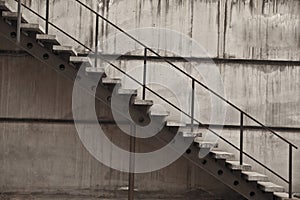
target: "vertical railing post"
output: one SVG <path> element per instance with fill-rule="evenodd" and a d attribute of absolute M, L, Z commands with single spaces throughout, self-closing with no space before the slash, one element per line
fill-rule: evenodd
<path fill-rule="evenodd" d="M 98 45 L 99 31 L 99 16 L 100 15 L 96 14 L 96 25 L 95 29 L 96 27 L 95 38 L 95 42 L 94 40 L 95 46 L 95 66 L 93 67 L 97 67 L 98 63 L 98 47 L 99 49 Z"/>
<path fill-rule="evenodd" d="M 194 126 L 194 108 L 195 104 L 194 106 L 195 102 L 194 103 L 195 99 L 195 79 L 192 79 L 192 91 L 191 106 L 191 131 L 193 134 Z"/>
<path fill-rule="evenodd" d="M 144 61 L 143 76 L 143 86 L 142 99 L 145 100 L 146 90 L 146 83 L 147 79 L 146 81 L 147 75 L 147 48 L 145 48 L 144 51 Z"/>
<path fill-rule="evenodd" d="M 293 149 L 292 144 L 289 144 L 289 198 L 292 198 L 293 184 L 293 165 L 292 167 L 293 163 L 292 161 L 293 157 Z"/>
<path fill-rule="evenodd" d="M 49 30 L 49 0 L 46 0 L 46 15 L 45 20 L 46 18 L 45 24 L 46 22 L 45 27 L 45 33 L 48 34 Z"/>
<path fill-rule="evenodd" d="M 244 119 L 244 114 L 245 113 L 241 112 L 240 117 L 240 165 L 243 165 L 243 152 L 244 140 L 243 142 L 244 138 L 244 133 L 243 135 L 244 129 L 243 125 L 244 121 L 243 123 Z"/>
<path fill-rule="evenodd" d="M 21 11 L 21 0 L 18 0 L 18 7 L 17 12 L 18 12 L 17 27 L 17 43 L 20 43 L 21 31 L 21 21 L 22 17 L 21 14 L 22 16 Z"/>
<path fill-rule="evenodd" d="M 134 154 L 135 152 L 135 145 L 136 140 L 135 135 L 135 130 L 136 132 L 135 125 L 132 123 L 130 123 L 130 130 L 131 134 L 130 139 L 130 151 L 129 166 L 130 170 L 129 175 L 129 179 L 128 196 L 128 200 L 134 200 L 134 178 L 135 160 Z"/>

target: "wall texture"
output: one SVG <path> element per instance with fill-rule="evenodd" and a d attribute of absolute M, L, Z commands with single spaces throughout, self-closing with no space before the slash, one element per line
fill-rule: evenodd
<path fill-rule="evenodd" d="M 128 174 L 117 171 L 103 165 L 93 158 L 82 145 L 78 137 L 73 122 L 67 120 L 72 118 L 71 102 L 72 88 L 72 83 L 67 80 L 56 72 L 46 67 L 29 55 L 5 55 L 0 56 L 1 91 L 0 132 L 0 192 L 3 197 L 14 197 L 24 199 L 31 197 L 36 198 L 49 196 L 55 199 L 65 198 L 93 198 L 101 196 L 111 199 L 126 198 L 126 193 L 121 191 L 122 187 L 128 187 Z M 158 171 L 136 175 L 136 186 L 140 199 L 163 198 L 169 199 L 199 196 L 205 199 L 217 198 L 226 199 L 240 199 L 239 195 L 232 191 L 196 166 L 188 162 L 185 158 L 181 158 L 168 167 Z M 102 124 L 103 128 L 113 142 L 124 149 L 128 149 L 129 139 L 115 124 Z M 109 112 L 105 106 L 99 102 L 100 120 L 110 119 L 110 115 L 104 114 Z M 142 142 L 136 148 L 141 150 L 154 148 L 157 142 Z"/>
<path fill-rule="evenodd" d="M 91 8 L 125 30 L 148 27 L 166 28 L 177 31 L 191 37 L 200 44 L 207 50 L 211 57 L 226 58 L 288 60 L 292 60 L 296 61 L 300 59 L 299 50 L 300 41 L 299 37 L 300 27 L 300 4 L 298 0 L 272 0 L 268 1 L 256 0 L 175 0 L 171 1 L 167 0 L 153 0 L 149 1 L 139 0 L 130 1 L 122 0 L 103 0 L 93 1 L 83 0 L 82 2 L 87 4 Z M 55 1 L 50 1 L 50 20 L 55 24 L 76 38 L 81 42 L 89 47 L 93 47 L 95 32 L 95 15 L 72 0 Z M 117 30 L 100 19 L 99 28 L 99 40 L 102 41 L 119 33 Z M 42 15 L 45 16 L 45 1 L 41 0 L 36 1 L 28 0 L 24 0 L 24 3 Z M 50 32 L 58 34 L 61 40 L 73 45 L 77 45 L 79 49 L 83 49 L 61 34 L 57 33 L 55 29 L 51 28 Z M 24 13 L 30 20 L 41 22 L 36 16 L 24 9 Z M 201 57 L 191 51 L 190 56 Z M 13 4 L 14 0 L 9 0 Z"/>
<path fill-rule="evenodd" d="M 149 1 L 141 0 L 109 0 L 89 1 L 81 1 L 126 30 L 148 27 L 154 27 L 172 29 L 191 37 L 205 48 L 211 57 L 217 58 L 217 68 L 223 81 L 226 98 L 267 125 L 281 127 L 279 134 L 300 146 L 300 65 L 300 0 L 270 0 L 266 1 L 254 0 L 153 0 Z M 0 125 L 0 188 L 2 192 L 15 195 L 19 193 L 54 194 L 71 194 L 96 196 L 100 190 L 112 190 L 126 185 L 128 175 L 110 169 L 96 162 L 84 149 L 78 139 L 74 127 L 71 123 L 38 123 L 34 121 L 21 122 L 16 119 L 72 120 L 71 101 L 72 83 L 59 76 L 28 55 L 13 55 L 1 54 L 0 59 L 0 117 L 13 119 L 12 123 L 4 120 Z M 156 172 L 137 176 L 137 188 L 143 192 L 164 191 L 166 195 L 178 191 L 179 195 L 195 190 L 198 195 L 204 195 L 208 198 L 232 193 L 231 199 L 237 197 L 230 190 L 194 166 L 190 166 L 187 161 L 181 159 L 167 168 Z M 95 32 L 95 16 L 72 0 L 50 0 L 51 4 L 50 17 L 51 21 L 72 35 L 85 45 L 93 48 Z M 259 129 L 248 129 L 246 133 L 246 150 L 260 158 L 263 163 L 275 168 L 277 172 L 287 176 L 287 147 L 275 137 Z M 197 86 L 196 90 L 200 105 L 197 117 L 205 123 L 214 123 L 210 119 L 209 95 Z M 109 38 L 114 38 L 117 32 L 105 22 L 100 21 L 99 41 L 105 41 Z M 144 61 L 131 59 L 121 59 L 115 63 L 129 73 L 135 66 L 141 66 Z M 294 192 L 300 192 L 299 151 L 294 154 L 294 166 Z M 27 5 L 43 15 L 45 14 L 45 1 L 23 0 Z M 228 107 L 226 125 L 237 125 L 239 121 L 239 114 Z M 74 46 L 79 50 L 84 49 L 51 27 L 50 32 L 58 35 L 61 43 Z M 223 131 L 224 136 L 238 144 L 238 128 L 230 128 Z M 164 74 L 154 68 L 149 68 L 149 80 L 159 79 L 167 81 Z M 109 120 L 113 118 L 108 109 L 100 104 L 98 107 L 101 120 Z M 181 68 L 192 74 L 191 64 L 179 61 L 175 63 Z M 31 21 L 43 23 L 24 9 L 23 14 Z M 173 86 L 180 91 L 186 89 L 187 85 L 172 81 Z M 169 99 L 176 102 L 176 98 L 165 89 L 160 89 L 161 93 L 169 95 Z M 106 68 L 107 73 L 116 77 L 121 77 L 116 71 Z M 188 54 L 180 56 L 204 57 L 192 51 Z M 159 61 L 150 61 L 149 65 L 164 65 Z M 113 125 L 106 125 L 108 130 L 118 131 Z M 178 118 L 177 112 L 172 112 L 170 118 Z M 161 49 L 159 49 L 161 55 L 171 55 Z M 271 177 L 273 181 L 283 184 L 277 178 Z M 118 52 L 105 52 L 105 46 L 100 46 L 105 53 L 120 53 Z M 257 125 L 252 122 L 246 119 L 247 125 Z M 231 151 L 233 150 L 220 142 L 223 147 Z M 273 60 L 278 61 L 285 60 L 289 62 L 267 62 Z M 184 106 L 187 110 L 190 106 L 188 101 Z M 107 196 L 113 198 L 111 193 L 107 191 Z M 123 144 L 126 148 L 128 144 L 125 139 Z M 202 76 L 194 75 L 202 81 Z M 189 99 L 182 94 L 180 98 Z M 209 184 L 203 180 L 211 179 Z M 208 191 L 211 195 L 207 195 L 203 190 Z M 268 60 L 262 63 L 256 60 Z M 264 169 L 254 165 L 260 171 Z M 148 98 L 155 98 L 148 93 Z M 185 172 L 178 175 L 178 170 Z M 87 187 L 94 192 L 87 192 Z M 134 51 L 140 55 L 141 51 Z M 160 47 L 159 42 L 155 48 Z M 14 1 L 10 1 L 13 7 Z M 193 64 L 199 64 L 196 60 Z M 119 198 L 125 195 L 121 193 Z"/>

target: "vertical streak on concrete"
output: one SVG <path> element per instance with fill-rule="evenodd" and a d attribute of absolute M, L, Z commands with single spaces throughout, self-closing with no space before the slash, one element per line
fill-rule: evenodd
<path fill-rule="evenodd" d="M 221 22 L 220 15 L 221 17 L 220 12 L 220 1 L 218 1 L 218 8 L 217 21 L 218 31 L 218 35 L 217 50 L 217 57 L 220 57 L 219 48 L 220 50 L 220 20 Z"/>
<path fill-rule="evenodd" d="M 223 58 L 227 57 L 226 56 L 226 38 L 227 22 L 227 17 L 228 5 L 228 1 L 226 0 L 225 4 L 225 8 L 224 23 L 224 30 L 223 45 Z"/>
<path fill-rule="evenodd" d="M 105 14 L 106 19 L 109 19 L 109 12 L 110 0 L 107 0 L 106 5 L 106 16 Z M 106 23 L 106 38 L 108 35 L 109 24 L 107 23 Z"/>
<path fill-rule="evenodd" d="M 191 18 L 190 21 L 191 19 L 190 23 L 191 25 L 190 32 L 190 36 L 192 39 L 193 35 L 193 28 L 194 14 L 194 1 L 192 0 L 191 3 L 191 9 L 190 7 L 191 11 Z"/>
<path fill-rule="evenodd" d="M 225 54 L 225 50 L 226 34 L 227 15 L 227 1 L 219 0 L 218 5 L 218 46 L 217 53 L 218 57 L 223 58 Z"/>

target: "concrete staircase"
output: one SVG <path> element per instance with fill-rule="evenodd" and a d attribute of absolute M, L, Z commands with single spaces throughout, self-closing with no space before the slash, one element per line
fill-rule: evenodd
<path fill-rule="evenodd" d="M 179 129 L 182 138 L 191 138 L 194 140 L 193 144 L 186 152 L 185 156 L 191 160 L 200 167 L 243 196 L 248 199 L 263 200 L 279 200 L 288 199 L 288 195 L 283 187 L 270 182 L 266 175 L 253 171 L 251 165 L 244 163 L 242 166 L 232 153 L 224 151 L 218 144 L 204 141 L 201 132 L 200 127 L 195 127 L 193 132 L 190 131 L 190 125 L 179 122 L 168 120 L 168 113 L 164 112 L 158 113 L 148 112 L 153 104 L 152 100 L 141 100 L 137 95 L 137 91 L 124 88 L 122 88 L 121 80 L 113 77 L 107 77 L 103 68 L 93 68 L 93 64 L 87 56 L 79 56 L 73 47 L 64 46 L 58 41 L 57 36 L 45 34 L 39 24 L 32 24 L 22 17 L 21 31 L 22 31 L 20 47 L 49 66 L 73 80 L 75 79 L 78 68 L 84 64 L 85 68 L 86 76 L 92 78 L 92 73 L 101 73 L 103 74 L 97 89 L 100 99 L 107 102 L 114 88 L 118 86 L 117 95 L 120 98 L 126 97 L 131 99 L 130 105 L 133 115 L 139 115 L 138 119 L 142 118 L 149 119 L 149 117 L 165 124 L 163 130 L 165 133 L 162 139 L 166 141 L 170 140 Z M 5 1 L 0 1 L 1 18 L 0 19 L 0 32 L 1 36 L 12 42 L 16 43 L 16 27 L 17 13 L 11 10 Z M 209 152 L 207 156 L 203 158 L 199 158 L 199 150 Z M 136 123 L 143 124 L 142 120 Z"/>

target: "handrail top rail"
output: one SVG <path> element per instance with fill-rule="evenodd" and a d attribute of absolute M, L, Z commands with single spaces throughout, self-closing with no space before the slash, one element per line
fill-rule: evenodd
<path fill-rule="evenodd" d="M 298 149 L 298 147 L 287 140 L 273 131 L 273 130 L 268 127 L 267 127 L 257 120 L 227 100 L 194 78 L 187 74 L 192 80 L 198 83 L 205 88 L 220 98 L 224 101 L 238 110 L 244 115 L 248 117 L 260 125 L 266 130 L 268 130 L 272 133 L 277 136 L 284 141 L 289 144 L 290 150 L 293 148 Z M 290 184 L 291 182 L 287 180 L 280 175 L 276 172 L 272 170 L 268 167 L 244 151 L 243 154 L 245 155 L 262 166 L 269 171 L 287 183 Z M 95 53 L 92 49 L 88 47 L 66 32 L 54 24 L 50 22 L 48 22 L 48 23 L 61 32 L 88 50 L 93 53 Z M 147 89 L 178 110 L 184 114 L 191 118 L 191 116 L 173 104 L 157 93 L 146 86 L 145 86 Z M 142 85 L 142 83 L 141 83 L 133 77 L 117 67 L 117 66 L 113 64 L 109 61 L 104 59 L 105 61 L 124 74 L 140 85 Z M 208 127 L 204 126 L 207 129 L 214 134 L 218 136 L 225 142 L 232 146 L 234 148 L 238 150 L 240 150 L 239 148 L 217 133 Z M 27 6 L 22 3 L 22 7 L 23 6 L 43 20 L 46 21 L 46 18 L 45 18 Z M 178 68 L 178 67 L 166 59 L 164 59 L 164 60 L 172 65 L 176 68 Z M 197 122 L 202 125 L 204 125 L 199 120 L 195 119 L 193 119 Z M 183 71 L 184 75 L 185 74 L 187 73 Z M 161 57 L 159 54 L 157 56 Z M 146 48 L 150 50 L 148 47 Z M 156 52 L 153 53 L 157 54 Z M 17 1 L 19 0 L 14 0 Z M 182 69 L 177 69 L 180 70 Z"/>

